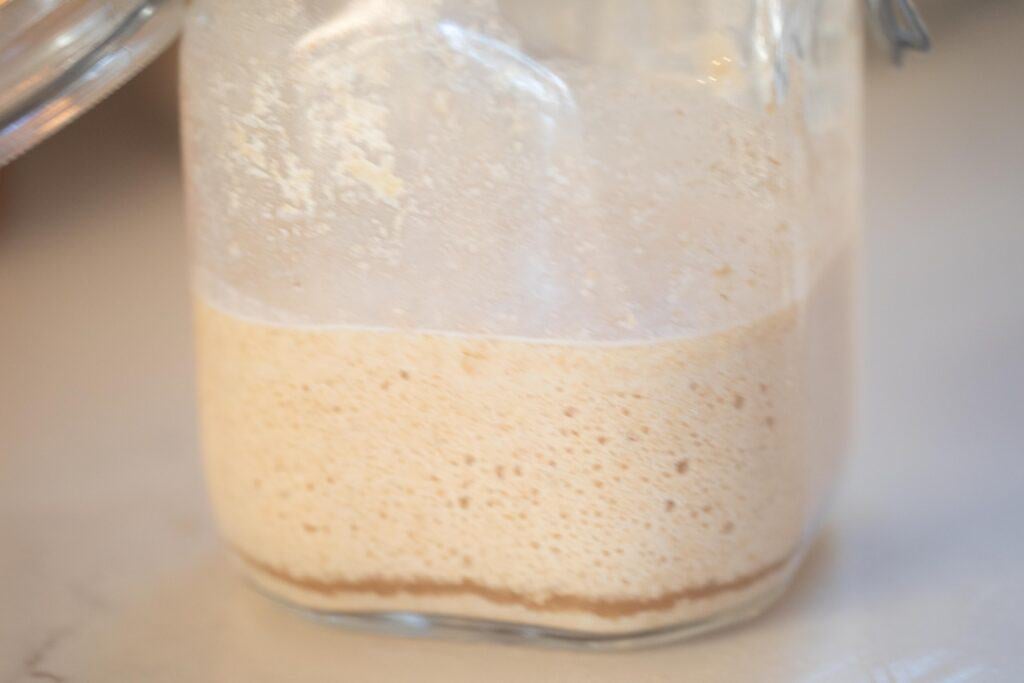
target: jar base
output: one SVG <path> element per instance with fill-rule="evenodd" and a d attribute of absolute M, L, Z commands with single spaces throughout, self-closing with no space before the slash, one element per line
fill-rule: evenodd
<path fill-rule="evenodd" d="M 723 629 L 755 618 L 775 603 L 788 588 L 802 559 L 800 554 L 791 558 L 777 574 L 774 582 L 748 599 L 712 615 L 655 628 L 612 633 L 599 633 L 469 617 L 463 617 L 407 611 L 355 612 L 319 610 L 298 604 L 272 592 L 250 577 L 248 582 L 257 592 L 290 611 L 316 622 L 351 630 L 393 636 L 498 643 L 509 645 L 553 648 L 586 651 L 623 651 L 668 645 Z"/>

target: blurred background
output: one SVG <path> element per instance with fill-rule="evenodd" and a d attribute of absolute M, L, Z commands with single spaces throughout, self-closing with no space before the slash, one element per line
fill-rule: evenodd
<path fill-rule="evenodd" d="M 1024 581 L 1024 282 L 1024 2 L 1013 0 L 928 0 L 921 3 L 936 49 L 894 69 L 881 47 L 871 46 L 867 76 L 867 266 L 860 448 L 849 464 L 830 523 L 787 599 L 756 622 L 684 646 L 637 655 L 594 657 L 444 643 L 393 641 L 320 629 L 255 600 L 232 582 L 219 557 L 203 493 L 196 442 L 190 321 L 176 115 L 175 56 L 171 50 L 93 111 L 0 171 L 0 606 L 0 680 L 336 680 L 343 661 L 346 680 L 539 680 L 631 680 L 684 680 L 897 681 L 1018 681 L 1024 679 Z"/>

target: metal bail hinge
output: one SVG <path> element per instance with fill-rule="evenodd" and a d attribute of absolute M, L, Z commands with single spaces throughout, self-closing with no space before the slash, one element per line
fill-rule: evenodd
<path fill-rule="evenodd" d="M 889 46 L 893 62 L 898 65 L 902 62 L 903 51 L 909 49 L 924 52 L 931 48 L 931 39 L 920 14 L 911 0 L 867 0 L 877 30 L 884 38 Z"/>

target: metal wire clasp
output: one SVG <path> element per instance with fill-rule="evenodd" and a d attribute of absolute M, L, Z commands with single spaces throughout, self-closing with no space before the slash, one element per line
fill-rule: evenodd
<path fill-rule="evenodd" d="M 877 30 L 888 43 L 893 63 L 901 65 L 904 50 L 910 49 L 923 52 L 928 51 L 931 46 L 931 38 L 921 17 L 912 0 L 867 0 Z"/>

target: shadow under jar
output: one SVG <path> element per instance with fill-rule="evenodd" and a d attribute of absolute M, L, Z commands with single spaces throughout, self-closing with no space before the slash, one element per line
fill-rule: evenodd
<path fill-rule="evenodd" d="M 860 220 L 860 25 L 854 0 L 291 0 L 193 1 L 183 44 L 184 142 L 195 272 L 201 420 L 208 486 L 223 535 L 253 582 L 267 595 L 345 623 L 403 632 L 450 633 L 599 647 L 636 645 L 692 634 L 754 614 L 781 593 L 811 541 L 850 436 Z"/>

